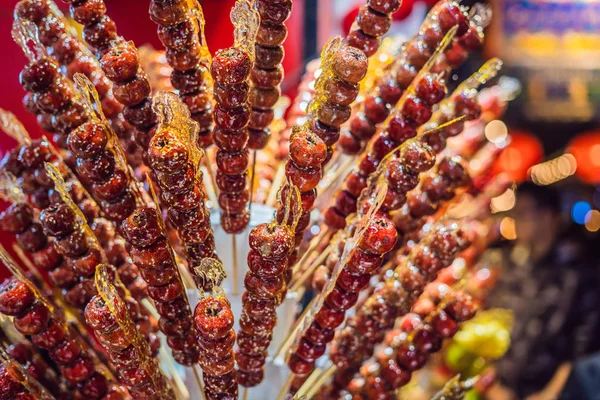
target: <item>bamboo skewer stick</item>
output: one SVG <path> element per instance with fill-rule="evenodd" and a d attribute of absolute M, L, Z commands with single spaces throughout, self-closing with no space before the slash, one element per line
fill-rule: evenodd
<path fill-rule="evenodd" d="M 238 285 L 238 280 L 239 272 L 238 268 L 237 245 L 236 235 L 232 235 L 232 249 L 233 253 L 232 280 L 233 281 L 232 286 L 232 293 L 235 297 L 239 294 Z"/>
<path fill-rule="evenodd" d="M 295 377 L 295 374 L 292 373 L 288 378 L 281 389 L 277 397 L 277 400 L 284 400 Z"/>

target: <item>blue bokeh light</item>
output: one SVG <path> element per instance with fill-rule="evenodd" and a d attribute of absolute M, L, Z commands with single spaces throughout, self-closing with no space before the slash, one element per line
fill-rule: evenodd
<path fill-rule="evenodd" d="M 581 225 L 585 224 L 585 218 L 587 214 L 592 208 L 590 204 L 584 201 L 577 201 L 572 207 L 571 212 L 571 216 L 574 222 Z"/>

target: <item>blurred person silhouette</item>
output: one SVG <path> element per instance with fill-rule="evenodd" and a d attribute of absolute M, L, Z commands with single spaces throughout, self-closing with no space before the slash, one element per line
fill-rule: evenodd
<path fill-rule="evenodd" d="M 596 261 L 586 254 L 587 247 L 581 229 L 561 217 L 560 197 L 554 188 L 547 186 L 538 186 L 528 182 L 521 185 L 518 190 L 516 203 L 509 215 L 515 220 L 516 238 L 512 247 L 508 250 L 499 281 L 485 306 L 512 309 L 516 317 L 511 337 L 512 343 L 507 355 L 496 363 L 498 382 L 487 394 L 489 400 L 511 400 L 515 399 L 538 400 L 557 399 L 571 371 L 573 361 L 591 352 L 597 347 L 598 335 L 598 316 L 600 309 L 596 272 L 593 265 Z"/>

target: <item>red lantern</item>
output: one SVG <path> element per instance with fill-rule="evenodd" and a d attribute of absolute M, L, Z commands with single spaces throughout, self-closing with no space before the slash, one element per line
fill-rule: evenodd
<path fill-rule="evenodd" d="M 579 135 L 572 140 L 568 146 L 566 152 L 571 154 L 574 156 L 577 163 L 577 168 L 575 174 L 583 181 L 589 184 L 596 184 L 600 183 L 600 132 L 596 131 L 594 132 L 590 132 Z"/>
<path fill-rule="evenodd" d="M 542 160 L 544 154 L 542 145 L 538 138 L 529 133 L 522 131 L 510 131 L 511 142 L 500 155 L 494 167 L 494 173 L 506 172 L 514 182 L 522 182 L 526 180 L 528 176 L 528 169 Z"/>

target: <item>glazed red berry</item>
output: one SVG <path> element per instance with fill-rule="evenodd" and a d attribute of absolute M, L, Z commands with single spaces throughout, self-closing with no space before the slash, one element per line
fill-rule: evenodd
<path fill-rule="evenodd" d="M 194 318 L 196 329 L 207 338 L 214 339 L 222 338 L 233 328 L 234 318 L 228 301 L 224 298 L 206 297 L 199 302 L 194 311 Z"/>
<path fill-rule="evenodd" d="M 33 209 L 27 203 L 17 203 L 11 205 L 9 208 L 0 214 L 0 226 L 5 232 L 14 234 L 23 232 L 33 220 Z"/>
<path fill-rule="evenodd" d="M 35 295 L 24 282 L 15 279 L 15 278 L 11 278 L 4 281 L 0 287 L 0 312 L 7 315 L 16 316 L 21 314 L 27 310 L 33 303 L 35 299 Z"/>
<path fill-rule="evenodd" d="M 133 246 L 140 247 L 148 247 L 155 243 L 162 235 L 155 208 L 150 207 L 140 207 L 134 211 L 134 213 L 124 220 L 121 227 L 124 235 Z"/>
<path fill-rule="evenodd" d="M 300 131 L 293 133 L 290 138 L 290 157 L 300 168 L 314 168 L 320 166 L 326 158 L 327 152 L 327 148 L 324 142 L 316 135 L 310 132 Z"/>
<path fill-rule="evenodd" d="M 370 223 L 365 231 L 363 236 L 358 244 L 360 248 L 370 253 L 382 255 L 393 249 L 397 239 L 397 232 L 392 222 L 387 218 L 382 216 L 376 215 Z"/>
<path fill-rule="evenodd" d="M 437 78 L 431 74 L 426 74 L 417 84 L 415 90 L 417 97 L 426 102 L 427 104 L 434 105 L 440 102 L 444 98 L 445 94 L 445 85 Z"/>
<path fill-rule="evenodd" d="M 20 79 L 21 83 L 25 89 L 30 92 L 39 92 L 48 89 L 54 82 L 58 74 L 58 69 L 56 64 L 50 59 L 44 57 L 27 65 L 20 74 Z"/>

